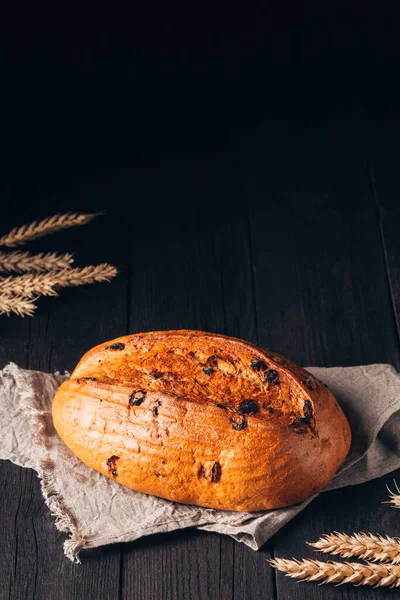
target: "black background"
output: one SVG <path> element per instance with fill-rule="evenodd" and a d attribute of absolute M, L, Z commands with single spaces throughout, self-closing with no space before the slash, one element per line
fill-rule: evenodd
<path fill-rule="evenodd" d="M 398 21 L 393 7 L 317 6 L 299 4 L 236 9 L 204 5 L 131 7 L 129 11 L 17 6 L 1 19 L 2 67 L 1 147 L 2 151 L 1 208 L 3 233 L 24 222 L 67 210 L 108 212 L 93 223 L 39 240 L 28 246 L 33 251 L 72 251 L 79 266 L 107 261 L 119 267 L 120 275 L 111 283 L 61 291 L 59 298 L 40 298 L 35 319 L 1 318 L 1 364 L 12 360 L 24 367 L 49 371 L 72 369 L 85 351 L 101 341 L 131 332 L 186 327 L 234 335 L 273 349 L 303 365 L 335 366 L 388 362 L 399 368 L 400 254 L 399 162 Z M 225 536 L 190 530 L 84 552 L 82 566 L 71 565 L 62 554 L 62 535 L 56 532 L 34 473 L 3 462 L 0 475 L 4 498 L 0 522 L 0 598 L 212 599 L 217 598 L 382 598 L 390 595 L 383 590 L 296 584 L 268 568 L 266 557 L 316 556 L 305 544 L 330 531 L 370 531 L 399 536 L 397 512 L 384 503 L 393 475 L 356 487 L 322 495 L 257 553 Z"/>
<path fill-rule="evenodd" d="M 398 32 L 396 14 L 386 6 L 377 10 L 337 3 L 331 6 L 293 3 L 282 6 L 253 6 L 236 10 L 232 7 L 151 5 L 146 7 L 131 7 L 132 11 L 52 9 L 48 7 L 26 6 L 4 16 L 2 23 L 3 66 L 2 71 L 2 136 L 4 180 L 18 186 L 26 178 L 44 188 L 67 186 L 78 175 L 87 175 L 115 167 L 157 165 L 161 157 L 235 149 L 242 135 L 252 131 L 266 118 L 285 121 L 304 120 L 317 123 L 338 111 L 350 112 L 358 107 L 374 116 L 376 110 L 389 109 L 397 88 Z"/>

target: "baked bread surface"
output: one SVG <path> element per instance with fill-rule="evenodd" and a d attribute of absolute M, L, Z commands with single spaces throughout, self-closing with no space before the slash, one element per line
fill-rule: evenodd
<path fill-rule="evenodd" d="M 97 346 L 84 355 L 69 379 L 60 386 L 53 401 L 53 419 L 57 432 L 74 454 L 90 467 L 129 488 L 178 502 L 234 511 L 256 511 L 282 507 L 300 502 L 324 488 L 347 455 L 351 440 L 350 428 L 345 416 L 328 388 L 309 373 L 281 356 L 238 339 L 204 332 L 182 330 L 143 333 L 121 337 Z"/>

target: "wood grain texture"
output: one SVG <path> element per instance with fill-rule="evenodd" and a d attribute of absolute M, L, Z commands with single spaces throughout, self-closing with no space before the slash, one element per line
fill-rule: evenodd
<path fill-rule="evenodd" d="M 190 529 L 141 539 L 133 544 L 125 545 L 123 559 L 122 598 L 158 598 L 186 600 L 186 598 L 197 598 L 204 600 L 218 596 L 218 591 L 220 587 L 220 555 L 218 551 L 220 544 L 220 536 Z"/>
<path fill-rule="evenodd" d="M 399 367 L 398 340 L 380 233 L 361 136 L 352 116 L 337 115 L 326 120 L 266 121 L 240 139 L 235 153 L 171 158 L 150 169 L 122 170 L 82 181 L 78 187 L 45 195 L 30 190 L 34 205 L 24 213 L 24 221 L 60 210 L 96 211 L 109 207 L 109 214 L 80 229 L 37 241 L 31 251 L 74 251 L 77 264 L 113 261 L 123 272 L 113 283 L 63 291 L 58 298 L 40 299 L 38 315 L 32 321 L 2 318 L 0 359 L 43 370 L 72 369 L 81 355 L 93 345 L 122 334 L 149 330 L 188 327 L 237 336 L 280 352 L 302 365 L 349 365 L 387 361 Z M 382 503 L 393 474 L 371 483 L 323 494 L 257 553 L 229 538 L 195 530 L 175 532 L 83 553 L 83 565 L 71 565 L 62 554 L 62 540 L 42 499 L 36 475 L 4 462 L 0 466 L 0 480 L 5 500 L 0 522 L 2 538 L 0 599 L 93 598 L 155 600 L 192 598 L 196 600 L 336 598 L 384 598 L 388 592 L 298 584 L 273 571 L 265 561 L 271 556 L 320 556 L 305 545 L 326 532 L 362 530 L 400 535 L 396 510 Z M 400 289 L 397 265 L 400 251 L 396 235 L 396 210 L 392 208 L 382 229 L 392 290 Z M 384 170 L 375 169 L 377 195 L 382 198 Z M 7 230 L 19 220 L 18 209 L 9 208 Z M 392 297 L 398 315 L 397 291 Z"/>

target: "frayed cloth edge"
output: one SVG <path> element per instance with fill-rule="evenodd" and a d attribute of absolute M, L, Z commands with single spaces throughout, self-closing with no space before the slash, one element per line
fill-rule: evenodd
<path fill-rule="evenodd" d="M 86 540 L 77 526 L 76 520 L 70 510 L 66 507 L 63 496 L 57 486 L 54 474 L 55 465 L 52 459 L 48 456 L 46 433 L 42 418 L 43 412 L 39 410 L 32 402 L 32 397 L 31 390 L 26 390 L 20 385 L 21 397 L 25 408 L 31 416 L 32 420 L 32 427 L 31 431 L 32 439 L 37 447 L 41 446 L 44 450 L 42 458 L 38 466 L 33 467 L 36 471 L 40 480 L 41 491 L 46 504 L 55 520 L 55 525 L 58 530 L 67 533 L 69 537 L 63 544 L 64 553 L 67 558 L 73 562 L 80 563 L 79 552 L 86 545 Z M 3 370 L 4 374 L 10 375 L 20 384 L 23 377 L 18 367 L 13 363 L 9 363 Z"/>
<path fill-rule="evenodd" d="M 69 537 L 63 544 L 64 553 L 67 558 L 73 562 L 80 563 L 79 552 L 84 547 L 86 542 L 85 538 L 80 531 L 72 514 L 65 505 L 64 499 L 57 486 L 54 475 L 54 465 L 53 461 L 49 459 L 41 460 L 40 469 L 38 472 L 43 497 L 53 517 L 55 517 L 55 525 L 58 530 L 67 533 Z"/>

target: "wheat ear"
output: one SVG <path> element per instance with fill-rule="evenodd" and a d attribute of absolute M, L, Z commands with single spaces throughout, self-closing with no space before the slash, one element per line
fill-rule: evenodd
<path fill-rule="evenodd" d="M 391 491 L 389 487 L 387 485 L 387 487 L 389 494 L 389 498 L 391 498 L 387 502 L 396 508 L 400 508 L 400 490 L 395 480 L 394 479 L 395 492 Z"/>
<path fill-rule="evenodd" d="M 344 558 L 355 557 L 371 561 L 382 562 L 391 562 L 395 564 L 400 564 L 400 540 L 388 536 L 374 535 L 370 533 L 355 533 L 351 536 L 343 533 L 334 532 L 323 536 L 316 542 L 308 544 L 316 549 L 325 553 L 329 553 L 335 555 L 339 555 Z"/>
<path fill-rule="evenodd" d="M 65 268 L 69 268 L 73 261 L 72 255 L 68 253 L 62 255 L 55 253 L 46 253 L 33 254 L 26 252 L 14 251 L 16 252 L 0 252 L 0 272 L 30 272 L 28 271 L 40 272 L 54 270 L 60 270 Z"/>
<path fill-rule="evenodd" d="M 83 225 L 87 223 L 100 213 L 92 214 L 65 213 L 67 214 L 57 214 L 40 221 L 35 221 L 31 223 L 23 225 L 19 227 L 15 227 L 12 231 L 0 238 L 0 246 L 14 247 L 25 243 L 46 235 L 54 233 L 60 230 L 72 227 L 78 225 Z"/>
<path fill-rule="evenodd" d="M 84 285 L 99 282 L 109 281 L 119 273 L 114 266 L 105 263 L 95 266 L 89 266 L 82 268 L 77 268 L 65 269 L 58 271 L 51 271 L 47 273 L 35 274 L 28 273 L 20 276 L 11 276 L 0 278 L 0 293 L 28 298 L 41 295 L 50 296 L 56 296 L 58 288 Z"/>
<path fill-rule="evenodd" d="M 276 558 L 269 561 L 273 567 L 285 573 L 287 576 L 304 581 L 310 581 L 324 583 L 345 584 L 350 583 L 356 585 L 369 585 L 379 587 L 400 587 L 400 566 L 395 565 L 371 564 L 369 563 L 365 564 L 349 562 L 342 563 L 332 561 L 328 562 L 324 562 L 308 559 L 304 559 L 300 561 Z"/>
<path fill-rule="evenodd" d="M 15 296 L 11 296 L 4 294 L 0 294 L 0 314 L 6 314 L 9 316 L 12 312 L 22 317 L 27 316 L 32 316 L 37 306 L 32 301 L 23 297 Z"/>

